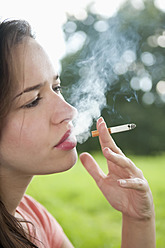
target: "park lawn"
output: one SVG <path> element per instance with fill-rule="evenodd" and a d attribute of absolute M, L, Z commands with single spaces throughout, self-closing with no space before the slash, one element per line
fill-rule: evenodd
<path fill-rule="evenodd" d="M 86 171 L 78 160 L 77 164 L 69 171 L 53 175 L 42 176 L 38 176 L 34 178 L 27 191 L 28 194 L 32 196 L 45 206 L 59 222 L 62 226 L 65 232 L 76 248 L 116 248 L 120 247 L 121 239 L 121 214 L 110 206 L 109 205 L 106 200 L 96 186 L 94 181 Z M 155 205 L 156 215 L 157 248 L 164 248 L 165 240 L 164 229 L 165 231 L 165 212 L 164 208 L 165 204 L 165 184 L 164 180 L 165 170 L 165 155 L 157 157 L 144 156 L 129 156 L 143 172 L 150 185 L 153 195 Z M 102 157 L 101 153 L 93 154 L 93 155 L 104 171 L 107 172 L 106 163 L 105 159 Z"/>

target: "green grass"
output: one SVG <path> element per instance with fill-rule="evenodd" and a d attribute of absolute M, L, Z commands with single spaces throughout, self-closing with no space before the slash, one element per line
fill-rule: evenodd
<path fill-rule="evenodd" d="M 112 208 L 106 201 L 101 193 L 98 189 L 90 175 L 88 174 L 79 161 L 78 161 L 76 165 L 69 171 L 54 175 L 44 176 L 38 176 L 34 178 L 27 191 L 27 193 L 31 195 L 40 202 L 52 213 L 62 226 L 65 232 L 75 246 L 77 248 L 119 248 L 121 241 L 121 214 Z M 165 204 L 165 182 L 164 178 L 165 174 L 165 155 L 158 157 L 144 157 L 134 156 L 130 157 L 138 167 L 142 169 L 144 174 L 150 185 L 153 194 L 155 206 L 156 216 L 157 248 L 164 248 L 165 240 L 164 229 L 165 231 L 165 212 L 164 208 Z M 107 171 L 105 162 L 99 152 L 98 154 L 94 154 L 95 159 L 101 164 L 104 171 Z"/>

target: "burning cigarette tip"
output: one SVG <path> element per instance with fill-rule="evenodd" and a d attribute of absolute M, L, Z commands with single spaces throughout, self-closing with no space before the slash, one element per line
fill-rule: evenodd
<path fill-rule="evenodd" d="M 130 130 L 135 128 L 136 126 L 136 124 L 128 124 L 128 126 L 130 129 Z"/>
<path fill-rule="evenodd" d="M 131 124 L 127 124 L 113 127 L 109 128 L 108 129 L 108 130 L 110 134 L 122 132 L 131 130 L 135 128 L 136 126 L 137 125 L 133 123 Z M 96 130 L 95 130 L 90 133 L 92 133 L 92 137 L 94 137 L 99 136 L 99 132 Z"/>

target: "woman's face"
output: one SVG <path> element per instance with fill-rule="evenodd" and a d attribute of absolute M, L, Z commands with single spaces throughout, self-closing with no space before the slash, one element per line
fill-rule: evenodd
<path fill-rule="evenodd" d="M 73 133 L 73 128 L 72 121 L 76 113 L 76 109 L 74 108 L 65 101 L 60 92 L 60 82 L 58 76 L 53 67 L 48 57 L 42 48 L 34 39 L 31 38 L 18 45 L 14 52 L 15 64 L 17 72 L 17 77 L 19 82 L 19 86 L 13 94 L 12 108 L 5 121 L 2 131 L 0 142 L 0 156 L 1 168 L 17 171 L 19 173 L 29 175 L 54 173 L 63 171 L 68 169 L 74 165 L 77 159 L 76 144 L 76 139 Z"/>

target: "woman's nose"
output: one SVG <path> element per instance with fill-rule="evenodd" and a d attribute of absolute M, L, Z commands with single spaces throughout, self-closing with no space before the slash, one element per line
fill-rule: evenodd
<path fill-rule="evenodd" d="M 54 98 L 53 107 L 52 105 L 53 109 L 52 113 L 51 122 L 54 124 L 58 124 L 64 121 L 71 121 L 76 117 L 77 113 L 77 109 L 66 102 L 62 95 L 55 95 Z"/>

